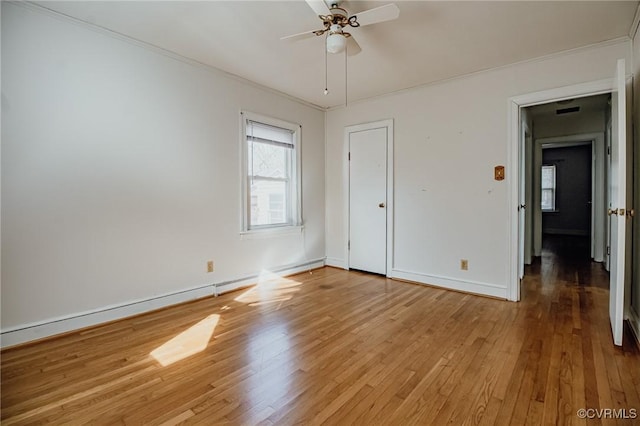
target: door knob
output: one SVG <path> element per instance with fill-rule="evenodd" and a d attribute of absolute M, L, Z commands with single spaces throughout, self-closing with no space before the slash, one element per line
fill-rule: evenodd
<path fill-rule="evenodd" d="M 379 203 L 379 207 L 382 208 L 386 207 L 385 206 L 385 203 L 383 202 L 381 203 Z"/>
<path fill-rule="evenodd" d="M 626 213 L 627 218 L 631 218 L 635 216 L 635 210 L 633 209 L 628 209 Z"/>
<path fill-rule="evenodd" d="M 619 214 L 618 213 L 618 209 L 615 209 L 613 210 L 609 208 L 607 212 L 607 214 L 610 216 Z"/>

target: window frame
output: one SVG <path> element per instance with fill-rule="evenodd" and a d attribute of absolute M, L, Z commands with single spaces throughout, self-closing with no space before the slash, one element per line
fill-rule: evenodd
<path fill-rule="evenodd" d="M 240 157 L 241 183 L 241 235 L 294 232 L 302 229 L 301 153 L 301 125 L 247 111 L 241 111 L 240 115 L 241 127 L 240 137 L 241 153 Z M 282 128 L 292 132 L 293 150 L 291 157 L 290 184 L 290 191 L 291 201 L 289 206 L 285 206 L 285 216 L 289 216 L 289 220 L 281 224 L 251 226 L 251 195 L 249 173 L 250 173 L 248 161 L 249 153 L 247 129 L 250 121 L 269 126 Z"/>
<path fill-rule="evenodd" d="M 540 190 L 541 188 L 540 197 L 541 202 L 540 206 L 542 213 L 551 213 L 557 211 L 557 166 L 554 164 L 543 164 L 541 167 L 541 183 Z M 553 183 L 552 187 L 544 187 L 542 183 L 542 175 L 545 168 L 553 168 Z M 542 195 L 545 190 L 548 191 L 550 190 L 552 193 L 552 205 L 551 209 L 547 209 L 543 208 L 542 203 Z"/>

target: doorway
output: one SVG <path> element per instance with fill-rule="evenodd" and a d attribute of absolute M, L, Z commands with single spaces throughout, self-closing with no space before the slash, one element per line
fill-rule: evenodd
<path fill-rule="evenodd" d="M 377 122 L 347 127 L 345 131 L 345 148 L 347 152 L 347 213 L 348 232 L 346 245 L 348 268 L 387 276 L 392 269 L 393 201 L 393 125 L 391 120 Z"/>
<path fill-rule="evenodd" d="M 594 192 L 592 174 L 594 154 L 591 141 L 568 146 L 542 146 L 541 186 L 540 190 L 542 219 L 541 223 L 542 241 L 542 248 L 556 247 L 564 249 L 556 254 L 564 253 L 578 260 L 582 259 L 586 262 L 594 260 L 594 228 L 597 227 L 600 235 L 604 232 L 604 224 L 593 221 L 593 196 Z M 597 208 L 602 211 L 603 207 L 599 202 Z M 601 238 L 598 238 L 598 244 L 602 244 Z M 604 182 L 597 182 L 599 186 Z M 548 240 L 553 240 L 553 244 Z"/>
<path fill-rule="evenodd" d="M 550 234 L 587 237 L 589 249 L 587 256 L 597 262 L 605 261 L 606 246 L 606 142 L 605 133 L 607 120 L 610 115 L 610 93 L 569 99 L 523 108 L 524 114 L 533 130 L 533 141 L 527 140 L 525 153 L 527 168 L 521 178 L 530 200 L 526 219 L 523 224 L 527 231 L 524 245 L 535 257 L 540 257 L 543 244 L 543 237 Z M 531 257 L 525 255 L 524 263 L 531 264 Z"/>
<path fill-rule="evenodd" d="M 608 211 L 611 221 L 611 254 L 609 288 L 609 314 L 614 344 L 621 346 L 625 303 L 625 270 L 630 270 L 631 262 L 626 257 L 631 253 L 626 249 L 627 231 L 625 219 L 626 205 L 630 205 L 630 191 L 627 191 L 627 180 L 629 176 L 626 169 L 627 150 L 631 148 L 630 139 L 627 138 L 627 86 L 625 74 L 625 59 L 619 59 L 613 68 L 613 78 L 514 97 L 510 99 L 510 163 L 514 170 L 513 179 L 510 185 L 510 205 L 515 207 L 510 211 L 511 228 L 509 300 L 520 301 L 521 280 L 522 276 L 519 272 L 524 262 L 524 243 L 520 237 L 522 228 L 526 225 L 520 212 L 524 195 L 521 190 L 525 172 L 520 163 L 523 151 L 521 133 L 523 121 L 527 119 L 526 107 L 551 103 L 558 104 L 589 96 L 611 93 L 610 111 L 612 124 L 610 160 L 611 167 L 608 171 L 607 190 L 611 195 L 611 206 Z M 572 112 L 573 106 L 567 106 L 567 112 Z"/>

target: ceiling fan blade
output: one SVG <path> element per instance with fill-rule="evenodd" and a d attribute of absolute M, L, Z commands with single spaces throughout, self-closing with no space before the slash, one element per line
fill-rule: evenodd
<path fill-rule="evenodd" d="M 362 49 L 354 38 L 352 34 L 351 36 L 347 38 L 347 45 L 346 47 L 348 56 L 352 56 L 356 55 L 360 53 Z"/>
<path fill-rule="evenodd" d="M 391 20 L 399 18 L 399 10 L 398 6 L 392 3 L 372 9 L 371 9 L 355 14 L 357 22 L 362 26 L 364 26 L 377 23 Z"/>
<path fill-rule="evenodd" d="M 322 0 L 306 0 L 307 3 L 315 13 L 316 15 L 321 16 L 331 15 L 331 12 L 329 8 L 326 3 Z"/>
<path fill-rule="evenodd" d="M 306 31 L 302 33 L 295 34 L 283 37 L 282 36 L 280 40 L 285 41 L 296 41 L 304 39 L 313 37 L 317 35 L 315 31 L 317 30 L 309 30 L 311 31 Z"/>

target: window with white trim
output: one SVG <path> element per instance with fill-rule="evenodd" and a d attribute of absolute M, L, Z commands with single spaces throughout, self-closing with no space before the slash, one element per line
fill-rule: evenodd
<path fill-rule="evenodd" d="M 275 119 L 258 115 L 253 113 L 242 112 L 243 136 L 242 140 L 243 148 L 243 231 L 245 232 L 297 226 L 301 225 L 300 212 L 300 126 Z"/>
<path fill-rule="evenodd" d="M 541 182 L 541 207 L 542 211 L 556 211 L 556 165 L 542 165 Z"/>

